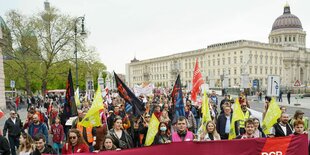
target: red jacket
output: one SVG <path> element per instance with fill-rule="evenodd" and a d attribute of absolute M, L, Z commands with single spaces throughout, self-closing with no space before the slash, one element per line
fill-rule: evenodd
<path fill-rule="evenodd" d="M 68 143 L 67 143 L 63 146 L 62 150 L 62 154 L 66 154 L 79 153 L 89 153 L 89 148 L 87 144 L 81 143 L 83 144 L 78 144 L 74 147 L 74 151 L 72 153 L 72 145 Z"/>
<path fill-rule="evenodd" d="M 53 136 L 53 142 L 55 143 L 59 143 L 64 140 L 64 130 L 62 125 L 60 123 L 57 127 L 54 123 L 51 127 L 51 133 Z"/>

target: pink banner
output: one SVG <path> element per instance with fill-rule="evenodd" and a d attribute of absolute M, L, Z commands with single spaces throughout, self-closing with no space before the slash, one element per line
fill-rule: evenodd
<path fill-rule="evenodd" d="M 218 155 L 308 155 L 308 135 L 304 135 L 283 137 L 277 138 L 270 138 L 266 139 L 262 138 L 257 139 L 235 140 L 231 140 L 200 142 L 185 142 L 166 144 L 147 147 L 130 149 L 126 150 L 116 151 L 109 151 L 97 153 L 100 155 L 203 155 L 207 154 Z M 82 155 L 87 155 L 85 154 L 79 154 Z"/>

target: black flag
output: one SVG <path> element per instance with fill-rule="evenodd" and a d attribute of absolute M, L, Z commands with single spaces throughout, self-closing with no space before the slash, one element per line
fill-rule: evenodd
<path fill-rule="evenodd" d="M 114 75 L 116 82 L 116 86 L 118 90 L 120 96 L 125 99 L 125 101 L 129 103 L 133 108 L 133 113 L 135 116 L 139 116 L 143 114 L 145 112 L 145 108 L 143 102 L 138 99 L 134 94 L 121 80 L 114 71 Z"/>
<path fill-rule="evenodd" d="M 66 89 L 66 98 L 65 96 L 66 101 L 64 105 L 64 112 L 66 116 L 66 119 L 69 119 L 69 117 L 77 116 L 77 109 L 74 98 L 74 93 L 73 82 L 72 78 L 71 69 L 69 69 L 68 80 L 67 78 Z"/>

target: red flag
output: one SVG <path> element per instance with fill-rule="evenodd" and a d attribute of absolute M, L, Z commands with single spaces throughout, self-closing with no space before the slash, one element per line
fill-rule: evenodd
<path fill-rule="evenodd" d="M 196 101 L 197 94 L 199 91 L 199 87 L 204 83 L 201 72 L 200 71 L 198 64 L 198 59 L 196 59 L 196 63 L 195 65 L 193 78 L 192 83 L 193 88 L 192 86 L 191 97 L 191 98 L 195 103 Z"/>
<path fill-rule="evenodd" d="M 0 109 L 0 119 L 4 116 L 4 112 Z"/>

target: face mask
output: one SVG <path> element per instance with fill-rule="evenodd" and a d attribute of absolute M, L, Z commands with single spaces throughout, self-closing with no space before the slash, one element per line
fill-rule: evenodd
<path fill-rule="evenodd" d="M 165 127 L 160 127 L 161 132 L 162 131 L 166 131 L 168 129 Z"/>

